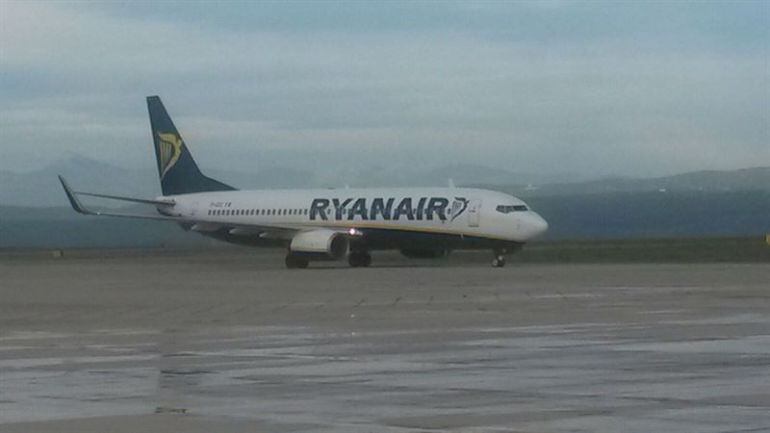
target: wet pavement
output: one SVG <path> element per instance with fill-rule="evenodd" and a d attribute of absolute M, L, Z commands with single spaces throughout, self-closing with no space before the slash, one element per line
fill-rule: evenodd
<path fill-rule="evenodd" d="M 119 324 L 136 320 L 136 327 L 23 328 L 17 324 L 0 332 L 0 431 L 54 431 L 58 422 L 95 417 L 108 421 L 128 416 L 128 425 L 141 418 L 184 419 L 223 423 L 220 431 L 385 432 L 444 431 L 605 432 L 691 431 L 696 432 L 737 432 L 770 431 L 770 302 L 761 282 L 769 267 L 737 267 L 733 283 L 725 274 L 710 284 L 683 285 L 687 270 L 674 267 L 654 270 L 630 266 L 617 270 L 625 275 L 649 272 L 642 282 L 659 281 L 646 287 L 633 281 L 621 286 L 605 279 L 594 287 L 585 281 L 559 282 L 565 271 L 587 276 L 603 267 L 555 271 L 541 267 L 517 269 L 527 289 L 502 287 L 496 297 L 482 279 L 475 290 L 460 290 L 444 298 L 432 291 L 403 292 L 400 300 L 369 287 L 337 299 L 329 291 L 318 297 L 326 302 L 291 303 L 292 293 L 260 309 L 262 322 L 291 322 L 295 324 L 244 323 L 250 320 L 232 319 L 235 305 L 199 305 L 196 300 L 166 309 L 185 308 L 189 319 L 150 323 L 123 317 Z M 74 320 L 75 312 L 58 316 L 62 323 Z M 413 316 L 442 316 L 443 323 Z M 554 289 L 531 291 L 533 285 L 549 286 Z M 672 272 L 672 278 L 661 278 L 660 272 Z M 193 324 L 196 311 L 202 323 Z"/>

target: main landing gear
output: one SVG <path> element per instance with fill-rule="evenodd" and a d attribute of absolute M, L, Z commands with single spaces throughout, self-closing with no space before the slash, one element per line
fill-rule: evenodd
<path fill-rule="evenodd" d="M 291 253 L 288 253 L 285 259 L 285 264 L 288 269 L 296 269 L 294 268 L 304 269 L 308 267 L 309 261 L 307 258 L 301 257 Z"/>
<path fill-rule="evenodd" d="M 372 259 L 370 254 L 365 251 L 352 251 L 347 256 L 349 265 L 352 267 L 368 267 L 371 263 Z M 285 258 L 285 264 L 287 269 L 304 269 L 308 267 L 309 263 L 309 258 L 289 252 Z"/>
<path fill-rule="evenodd" d="M 368 267 L 371 263 L 372 259 L 370 254 L 365 251 L 351 251 L 348 255 L 348 262 L 351 267 Z"/>
<path fill-rule="evenodd" d="M 494 250 L 493 251 L 494 257 L 492 261 L 492 266 L 500 268 L 505 266 L 506 262 L 506 255 L 507 251 L 504 249 L 496 249 Z"/>

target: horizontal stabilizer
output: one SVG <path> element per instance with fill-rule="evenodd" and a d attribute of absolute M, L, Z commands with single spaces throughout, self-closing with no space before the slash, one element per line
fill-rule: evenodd
<path fill-rule="evenodd" d="M 120 217 L 165 220 L 180 220 L 177 218 L 158 215 L 151 215 L 133 214 L 94 210 L 91 209 L 82 204 L 78 197 L 79 195 L 83 195 L 139 203 L 157 205 L 163 205 L 170 206 L 174 204 L 173 200 L 164 201 L 160 200 L 150 200 L 90 193 L 74 191 L 60 174 L 58 177 L 69 201 L 74 210 L 82 214 L 88 215 Z"/>
<path fill-rule="evenodd" d="M 155 205 L 165 205 L 172 206 L 176 203 L 172 199 L 166 200 L 160 200 L 142 199 L 129 197 L 109 195 L 75 191 L 74 194 L 79 195 L 95 197 L 123 201 L 146 204 Z"/>

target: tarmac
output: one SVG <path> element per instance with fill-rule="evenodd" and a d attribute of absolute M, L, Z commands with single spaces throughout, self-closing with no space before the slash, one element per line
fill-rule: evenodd
<path fill-rule="evenodd" d="M 757 432 L 770 430 L 770 264 L 616 264 L 612 265 L 512 264 L 502 270 L 489 267 L 486 256 L 434 261 L 410 261 L 394 255 L 375 255 L 372 268 L 348 268 L 341 263 L 324 263 L 307 270 L 285 270 L 280 252 L 161 254 L 100 252 L 52 257 L 0 257 L 0 432 L 168 432 L 358 432 Z"/>

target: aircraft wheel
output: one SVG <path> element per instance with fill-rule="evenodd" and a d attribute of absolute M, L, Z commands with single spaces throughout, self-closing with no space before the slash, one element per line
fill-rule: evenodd
<path fill-rule="evenodd" d="M 288 269 L 294 269 L 296 268 L 303 269 L 308 267 L 309 262 L 307 259 L 293 255 L 288 253 L 285 259 L 285 264 Z"/>
<path fill-rule="evenodd" d="M 362 261 L 361 266 L 364 267 L 369 267 L 372 261 L 372 258 L 370 254 L 368 253 L 362 253 Z"/>
<path fill-rule="evenodd" d="M 366 252 L 351 252 L 348 256 L 348 262 L 351 267 L 368 267 L 371 263 L 371 255 Z"/>
<path fill-rule="evenodd" d="M 492 266 L 495 267 L 504 267 L 506 263 L 506 257 L 504 251 L 496 251 L 494 252 L 495 256 L 492 262 Z"/>

